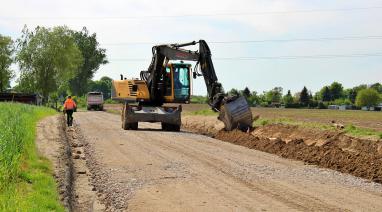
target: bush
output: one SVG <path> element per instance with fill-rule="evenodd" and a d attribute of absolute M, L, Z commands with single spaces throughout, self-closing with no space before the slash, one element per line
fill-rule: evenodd
<path fill-rule="evenodd" d="M 317 106 L 318 109 L 327 109 L 328 107 L 327 103 L 321 102 L 319 102 Z"/>
<path fill-rule="evenodd" d="M 204 104 L 208 102 L 208 98 L 205 96 L 191 96 L 190 102 L 193 103 L 200 104 Z"/>
<path fill-rule="evenodd" d="M 303 106 L 299 103 L 289 103 L 291 104 L 287 104 L 286 103 L 285 108 L 300 108 Z"/>
<path fill-rule="evenodd" d="M 77 108 L 85 108 L 87 105 L 86 97 L 84 96 L 81 97 L 77 96 L 72 96 L 72 99 L 76 102 Z"/>
<path fill-rule="evenodd" d="M 369 106 L 374 106 L 378 104 L 380 100 L 380 98 L 379 93 L 375 90 L 370 88 L 368 89 L 364 89 L 358 92 L 357 96 L 356 97 L 356 106 L 361 107 L 366 106 L 371 107 Z"/>
<path fill-rule="evenodd" d="M 270 105 L 266 102 L 261 102 L 260 105 L 262 107 L 268 107 Z"/>
<path fill-rule="evenodd" d="M 107 99 L 103 102 L 106 104 L 118 104 L 119 102 L 115 100 L 109 99 Z"/>
<path fill-rule="evenodd" d="M 310 101 L 309 105 L 307 106 L 310 108 L 317 108 L 319 103 L 316 101 Z"/>

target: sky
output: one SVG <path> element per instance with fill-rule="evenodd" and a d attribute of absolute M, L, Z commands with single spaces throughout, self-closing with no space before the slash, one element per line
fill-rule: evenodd
<path fill-rule="evenodd" d="M 195 0 L 191 1 L 171 0 L 109 0 L 105 1 L 89 0 L 67 0 L 63 1 L 47 0 L 11 0 L 0 0 L 0 34 L 10 36 L 14 39 L 18 38 L 24 25 L 31 29 L 39 25 L 49 27 L 64 25 L 75 30 L 81 30 L 84 25 L 92 33 L 96 33 L 101 47 L 106 49 L 109 62 L 98 70 L 94 77 L 96 80 L 105 75 L 117 80 L 122 73 L 128 78 L 139 78 L 139 71 L 147 69 L 151 60 L 151 48 L 154 44 L 187 42 L 201 39 L 206 40 L 210 47 L 215 68 L 219 80 L 227 91 L 233 88 L 242 89 L 247 86 L 251 91 L 263 92 L 277 86 L 283 87 L 285 94 L 289 88 L 293 93 L 300 91 L 305 86 L 314 93 L 324 86 L 338 80 L 346 88 L 362 84 L 369 84 L 382 81 L 382 1 L 372 0 L 244 0 Z M 198 95 L 206 95 L 206 89 L 202 77 L 193 81 L 193 94 Z M 19 69 L 14 65 L 14 70 Z"/>

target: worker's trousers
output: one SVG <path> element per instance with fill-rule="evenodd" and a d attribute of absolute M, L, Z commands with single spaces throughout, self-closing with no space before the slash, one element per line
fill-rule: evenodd
<path fill-rule="evenodd" d="M 67 118 L 67 124 L 68 126 L 72 126 L 73 118 L 72 114 L 73 116 L 73 110 L 66 110 Z"/>

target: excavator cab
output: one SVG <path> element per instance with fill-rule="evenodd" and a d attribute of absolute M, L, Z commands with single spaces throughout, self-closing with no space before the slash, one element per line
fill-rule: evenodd
<path fill-rule="evenodd" d="M 164 99 L 165 97 L 166 102 L 181 103 L 188 103 L 190 99 L 191 91 L 191 65 L 182 63 L 172 63 L 167 65 L 163 81 L 165 85 L 165 94 Z"/>

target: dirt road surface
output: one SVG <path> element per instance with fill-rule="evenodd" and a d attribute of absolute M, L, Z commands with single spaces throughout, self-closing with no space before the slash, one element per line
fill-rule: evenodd
<path fill-rule="evenodd" d="M 85 151 L 88 165 L 92 175 L 92 183 L 102 203 L 106 205 L 107 210 L 152 211 L 332 211 L 382 211 L 382 186 L 365 180 L 331 170 L 305 165 L 301 162 L 284 159 L 277 156 L 235 145 L 200 135 L 184 132 L 177 133 L 159 131 L 160 124 L 140 123 L 138 131 L 125 131 L 121 129 L 120 116 L 103 112 L 80 112 L 75 114 L 75 122 L 85 143 Z"/>

